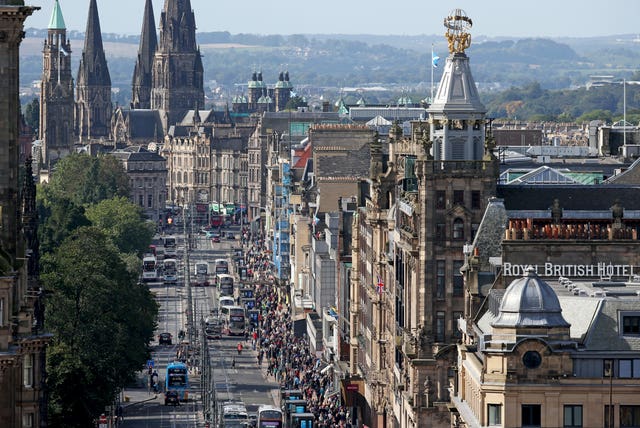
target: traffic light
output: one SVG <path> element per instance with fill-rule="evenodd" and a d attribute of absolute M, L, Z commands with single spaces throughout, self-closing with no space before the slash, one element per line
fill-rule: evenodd
<path fill-rule="evenodd" d="M 170 217 L 168 217 L 167 220 L 167 224 L 171 225 L 173 223 L 173 219 Z"/>

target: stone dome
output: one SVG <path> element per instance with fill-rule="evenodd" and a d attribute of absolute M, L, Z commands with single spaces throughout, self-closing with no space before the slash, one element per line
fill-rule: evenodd
<path fill-rule="evenodd" d="M 569 327 L 570 325 L 562 315 L 562 310 L 557 295 L 550 285 L 538 277 L 533 268 L 529 268 L 527 275 L 522 278 L 514 280 L 507 288 L 502 299 L 498 317 L 492 324 L 495 327 Z"/>

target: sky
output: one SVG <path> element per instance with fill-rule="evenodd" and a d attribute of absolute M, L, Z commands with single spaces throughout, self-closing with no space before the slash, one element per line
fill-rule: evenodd
<path fill-rule="evenodd" d="M 636 0 L 491 0 L 444 0 L 438 1 L 418 0 L 319 0 L 191 0 L 199 32 L 214 31 L 227 31 L 233 34 L 243 33 L 260 34 L 366 34 L 389 35 L 423 35 L 444 34 L 443 19 L 454 9 L 462 9 L 473 21 L 472 36 L 505 37 L 583 37 L 631 34 L 635 36 L 640 34 L 640 1 Z M 139 35 L 145 0 L 97 0 L 102 32 Z M 89 0 L 59 0 L 68 30 L 85 31 Z M 25 0 L 26 5 L 42 7 L 26 23 L 26 27 L 47 28 L 54 0 Z M 152 0 L 157 23 L 165 0 Z"/>

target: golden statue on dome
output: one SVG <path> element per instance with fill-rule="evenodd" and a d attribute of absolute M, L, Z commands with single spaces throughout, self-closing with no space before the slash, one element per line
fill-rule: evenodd
<path fill-rule="evenodd" d="M 464 53 L 466 49 L 470 47 L 471 43 L 471 35 L 469 31 L 472 26 L 472 21 L 462 9 L 454 9 L 444 20 L 444 25 L 447 29 L 445 36 L 447 39 L 449 52 L 453 54 L 458 53 Z"/>

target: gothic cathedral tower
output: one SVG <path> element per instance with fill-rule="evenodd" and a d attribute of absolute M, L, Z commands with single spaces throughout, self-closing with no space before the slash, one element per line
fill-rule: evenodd
<path fill-rule="evenodd" d="M 151 94 L 151 109 L 164 110 L 164 126 L 167 128 L 181 119 L 186 110 L 204 107 L 203 68 L 201 55 L 196 43 L 196 31 L 195 18 L 189 0 L 165 0 L 160 22 L 160 36 L 159 45 L 155 55 L 153 69 L 153 84 Z"/>
<path fill-rule="evenodd" d="M 84 48 L 80 62 L 77 80 L 76 95 L 76 124 L 79 141 L 88 140 L 109 136 L 112 113 L 111 94 L 111 80 L 104 52 L 96 0 L 90 0 Z"/>
<path fill-rule="evenodd" d="M 40 112 L 40 129 L 39 136 L 42 141 L 42 162 L 47 169 L 59 159 L 69 154 L 73 147 L 74 109 L 73 79 L 71 72 L 71 49 L 70 44 L 66 37 L 66 27 L 58 0 L 56 0 L 49 23 L 47 38 L 44 43 L 43 54 L 43 72 L 41 85 Z"/>
<path fill-rule="evenodd" d="M 134 71 L 132 82 L 132 96 L 131 109 L 151 109 L 152 71 L 155 53 L 157 48 L 157 36 L 155 28 L 155 23 L 153 11 L 153 6 L 151 0 L 146 0 L 140 42 L 139 49 Z"/>

